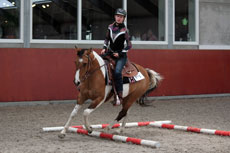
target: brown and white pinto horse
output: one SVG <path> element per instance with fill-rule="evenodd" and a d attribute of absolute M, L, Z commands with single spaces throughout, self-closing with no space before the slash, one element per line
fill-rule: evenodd
<path fill-rule="evenodd" d="M 78 111 L 86 100 L 91 99 L 92 101 L 87 109 L 85 109 L 83 114 L 84 118 L 84 124 L 87 130 L 91 132 L 92 130 L 88 119 L 90 114 L 98 108 L 102 104 L 112 98 L 111 94 L 112 90 L 112 85 L 106 85 L 105 79 L 106 77 L 106 68 L 104 60 L 94 51 L 91 49 L 77 49 L 77 55 L 76 64 L 77 70 L 75 78 L 75 83 L 77 83 L 80 90 L 79 94 L 77 98 L 77 103 L 72 112 L 68 120 L 63 129 L 59 135 L 60 138 L 64 138 L 65 134 L 71 123 L 71 121 L 77 113 Z M 156 88 L 157 85 L 162 78 L 159 74 L 152 70 L 143 68 L 142 66 L 135 64 L 138 69 L 145 78 L 135 83 L 127 84 L 123 84 L 123 98 L 122 109 L 119 113 L 115 120 L 110 125 L 107 129 L 108 130 L 112 128 L 112 125 L 120 121 L 124 117 L 121 128 L 119 132 L 125 127 L 127 117 L 127 113 L 132 104 L 150 90 Z M 108 98 L 110 94 L 111 98 Z"/>

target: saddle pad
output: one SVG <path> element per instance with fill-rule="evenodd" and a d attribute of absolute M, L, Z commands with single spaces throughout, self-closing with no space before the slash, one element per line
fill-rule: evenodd
<path fill-rule="evenodd" d="M 137 82 L 144 79 L 145 78 L 142 74 L 141 72 L 137 72 L 139 73 L 135 76 L 131 77 L 123 77 L 123 84 L 128 83 L 132 83 Z"/>

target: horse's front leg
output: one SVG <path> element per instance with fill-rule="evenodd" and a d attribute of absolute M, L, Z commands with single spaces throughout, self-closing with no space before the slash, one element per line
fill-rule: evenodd
<path fill-rule="evenodd" d="M 77 100 L 77 104 L 75 106 L 68 119 L 64 127 L 64 128 L 58 136 L 60 138 L 64 138 L 66 134 L 66 132 L 68 129 L 70 125 L 72 120 L 76 115 L 78 111 L 82 106 L 83 102 L 84 104 L 85 99 L 81 94 L 81 92 L 78 96 Z"/>
<path fill-rule="evenodd" d="M 77 113 L 78 111 L 81 107 L 81 105 L 77 104 L 76 104 L 74 108 L 67 121 L 64 127 L 64 128 L 58 136 L 60 138 L 64 138 L 66 134 L 66 132 L 68 129 L 70 125 L 72 120 Z"/>
<path fill-rule="evenodd" d="M 85 127 L 88 132 L 92 132 L 92 128 L 90 127 L 89 116 L 92 112 L 96 110 L 104 101 L 104 97 L 100 97 L 96 98 L 96 99 L 92 101 L 91 105 L 86 109 L 85 109 L 83 113 L 84 119 L 84 123 Z"/>

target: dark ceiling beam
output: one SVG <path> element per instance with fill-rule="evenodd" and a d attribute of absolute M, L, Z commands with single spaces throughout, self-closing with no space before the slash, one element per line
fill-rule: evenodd
<path fill-rule="evenodd" d="M 113 7 L 105 2 L 103 1 L 105 0 L 89 0 L 90 3 L 94 5 L 101 10 L 107 15 L 111 17 L 113 17 L 115 10 Z"/>
<path fill-rule="evenodd" d="M 64 1 L 64 2 L 60 0 L 53 0 L 54 3 L 59 7 L 69 14 L 73 17 L 77 19 L 78 16 L 77 11 L 77 6 L 74 2 L 74 4 L 69 4 L 73 2 L 69 1 Z M 82 24 L 85 25 L 86 25 L 87 18 L 86 20 L 86 18 L 82 16 Z"/>
<path fill-rule="evenodd" d="M 77 8 L 70 4 L 66 2 L 60 1 L 62 0 L 52 0 L 53 4 L 54 3 L 60 8 L 75 18 L 77 18 Z"/>
<path fill-rule="evenodd" d="M 158 17 L 158 7 L 153 3 L 149 0 L 135 0 L 136 4 L 137 3 L 145 9 L 150 13 L 156 17 Z"/>

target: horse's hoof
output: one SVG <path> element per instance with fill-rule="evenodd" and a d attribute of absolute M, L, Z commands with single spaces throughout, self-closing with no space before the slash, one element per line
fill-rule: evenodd
<path fill-rule="evenodd" d="M 57 136 L 61 139 L 64 139 L 66 135 L 62 133 L 61 133 Z"/>
<path fill-rule="evenodd" d="M 92 130 L 88 130 L 88 132 L 90 135 L 93 131 Z"/>
<path fill-rule="evenodd" d="M 92 133 L 93 129 L 91 126 L 86 126 L 85 124 L 85 129 L 88 133 Z"/>
<path fill-rule="evenodd" d="M 87 129 L 87 130 L 89 134 L 93 132 L 93 131 L 92 127 L 88 128 Z"/>

